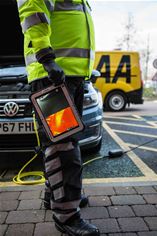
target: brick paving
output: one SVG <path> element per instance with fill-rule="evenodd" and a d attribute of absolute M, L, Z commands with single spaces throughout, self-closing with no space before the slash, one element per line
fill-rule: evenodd
<path fill-rule="evenodd" d="M 83 192 L 88 196 L 89 202 L 88 206 L 82 209 L 81 208 L 82 217 L 88 221 L 96 225 L 100 230 L 102 236 L 157 236 L 157 185 L 153 186 L 117 186 L 113 187 L 103 186 L 96 186 L 88 185 L 83 187 Z M 37 185 L 35 186 L 24 186 L 4 187 L 0 188 L 0 236 L 10 236 L 14 235 L 18 236 L 64 236 L 56 230 L 54 223 L 52 219 L 52 214 L 50 210 L 45 210 L 42 201 L 44 190 L 44 185 Z"/>

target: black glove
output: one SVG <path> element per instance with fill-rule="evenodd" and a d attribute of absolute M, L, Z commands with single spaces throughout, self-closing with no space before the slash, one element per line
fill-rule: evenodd
<path fill-rule="evenodd" d="M 63 70 L 56 64 L 54 60 L 56 57 L 55 58 L 55 53 L 51 47 L 47 47 L 49 48 L 44 48 L 37 52 L 36 55 L 37 61 L 42 64 L 44 68 L 48 73 L 48 77 L 51 82 L 56 86 L 59 85 L 64 82 L 65 75 L 64 74 Z"/>
<path fill-rule="evenodd" d="M 63 71 L 60 66 L 56 64 L 54 60 L 50 60 L 48 61 L 43 63 L 44 70 L 45 69 L 48 73 L 48 77 L 55 86 L 59 85 L 63 83 L 65 79 L 65 76 Z"/>
<path fill-rule="evenodd" d="M 15 89 L 18 91 L 31 91 L 31 85 L 30 84 L 18 83 L 17 82 Z"/>

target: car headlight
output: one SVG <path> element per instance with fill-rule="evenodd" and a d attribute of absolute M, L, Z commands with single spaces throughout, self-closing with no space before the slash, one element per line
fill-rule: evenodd
<path fill-rule="evenodd" d="M 103 109 L 103 100 L 102 95 L 100 91 L 99 90 L 97 96 L 98 94 L 98 104 L 100 109 Z"/>
<path fill-rule="evenodd" d="M 98 105 L 98 95 L 96 92 L 91 94 L 86 94 L 84 95 L 83 108 L 87 108 Z"/>

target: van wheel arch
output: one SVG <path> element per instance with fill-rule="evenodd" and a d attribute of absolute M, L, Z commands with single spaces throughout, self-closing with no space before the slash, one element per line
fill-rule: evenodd
<path fill-rule="evenodd" d="M 114 90 L 112 91 L 107 94 L 103 105 L 104 111 L 120 111 L 125 110 L 126 104 L 128 103 L 128 99 L 126 93 L 121 90 Z"/>

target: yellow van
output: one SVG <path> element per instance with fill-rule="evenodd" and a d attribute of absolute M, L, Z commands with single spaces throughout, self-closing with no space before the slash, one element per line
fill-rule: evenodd
<path fill-rule="evenodd" d="M 120 51 L 97 51 L 96 53 L 94 69 L 98 70 L 102 75 L 96 80 L 95 87 L 101 92 L 103 99 L 104 110 L 117 111 L 121 111 L 125 109 L 126 105 L 131 103 L 134 104 L 143 104 L 143 85 L 141 75 L 140 65 L 139 54 L 138 52 Z"/>

